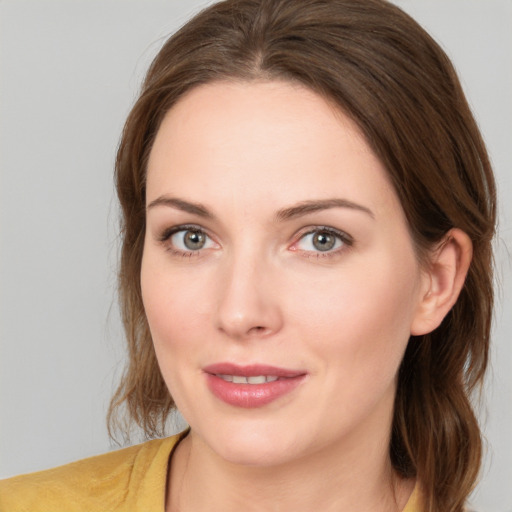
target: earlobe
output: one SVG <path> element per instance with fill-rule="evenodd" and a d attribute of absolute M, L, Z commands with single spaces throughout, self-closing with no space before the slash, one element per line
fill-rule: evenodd
<path fill-rule="evenodd" d="M 416 313 L 411 326 L 411 335 L 422 335 L 430 332 L 437 328 L 456 302 L 464 283 L 472 258 L 472 242 L 468 235 L 460 229 L 454 228 L 447 233 L 441 242 L 432 253 L 429 268 L 425 270 L 422 290 Z"/>

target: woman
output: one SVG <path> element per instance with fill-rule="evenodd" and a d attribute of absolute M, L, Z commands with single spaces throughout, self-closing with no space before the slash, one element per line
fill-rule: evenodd
<path fill-rule="evenodd" d="M 150 68 L 140 97 L 127 120 L 118 154 L 116 177 L 123 218 L 120 291 L 130 356 L 129 366 L 111 406 L 111 422 L 121 405 L 151 438 L 159 434 L 170 411 L 176 404 L 191 427 L 183 434 L 1 484 L 0 505 L 6 510 L 211 510 L 236 508 L 290 510 L 461 511 L 474 484 L 481 458 L 480 432 L 469 401 L 471 391 L 480 384 L 486 368 L 492 305 L 491 243 L 495 225 L 494 182 L 485 149 L 450 62 L 428 35 L 398 8 L 381 1 L 232 1 L 214 5 L 196 17 L 167 42 Z"/>

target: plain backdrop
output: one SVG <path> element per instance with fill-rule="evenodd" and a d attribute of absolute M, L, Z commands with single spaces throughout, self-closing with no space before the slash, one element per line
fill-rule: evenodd
<path fill-rule="evenodd" d="M 0 477 L 42 469 L 112 449 L 105 427 L 105 411 L 123 362 L 123 340 L 116 307 L 115 290 L 117 247 L 117 207 L 113 193 L 113 161 L 123 122 L 135 98 L 143 73 L 165 38 L 206 2 L 202 1 L 114 0 L 0 0 L 0 453 Z M 512 0 L 395 0 L 429 30 L 454 61 L 490 151 L 499 185 L 500 221 L 496 263 L 499 287 L 492 356 L 492 370 L 487 383 L 485 405 L 481 413 L 488 445 L 481 485 L 474 497 L 474 507 L 483 512 L 512 512 L 512 265 L 509 253 L 512 247 Z"/>

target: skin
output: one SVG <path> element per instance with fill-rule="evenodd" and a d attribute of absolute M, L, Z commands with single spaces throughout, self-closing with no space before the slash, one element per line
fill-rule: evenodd
<path fill-rule="evenodd" d="M 166 510 L 278 510 L 395 511 L 403 508 L 415 483 L 394 477 L 388 453 L 397 371 L 411 333 L 420 334 L 435 328 L 455 301 L 472 253 L 463 234 L 455 229 L 440 250 L 434 253 L 428 272 L 418 262 L 401 205 L 385 171 L 352 121 L 316 94 L 300 86 L 282 82 L 218 83 L 201 86 L 188 93 L 166 114 L 150 154 L 147 181 L 147 227 L 141 273 L 143 300 L 160 368 L 172 396 L 192 430 L 172 457 Z M 222 402 L 207 389 L 204 366 L 227 361 L 243 365 L 258 363 L 302 371 L 307 375 L 295 390 L 263 407 L 243 409 Z M 168 237 L 170 229 L 185 225 L 200 228 L 206 237 L 202 250 L 189 250 L 183 243 L 184 230 Z M 319 251 L 309 233 L 327 227 L 341 233 L 332 250 Z M 305 202 L 341 199 L 346 203 L 310 211 L 289 210 Z"/>

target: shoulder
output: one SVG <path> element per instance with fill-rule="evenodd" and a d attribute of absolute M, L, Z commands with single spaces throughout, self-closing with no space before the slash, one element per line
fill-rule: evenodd
<path fill-rule="evenodd" d="M 167 469 L 170 454 L 179 439 L 179 435 L 168 438 L 149 441 L 138 445 L 85 459 L 49 470 L 19 476 L 0 481 L 0 512 L 25 512 L 50 511 L 83 512 L 125 510 L 130 507 L 130 502 L 160 498 L 160 494 L 165 488 Z"/>

